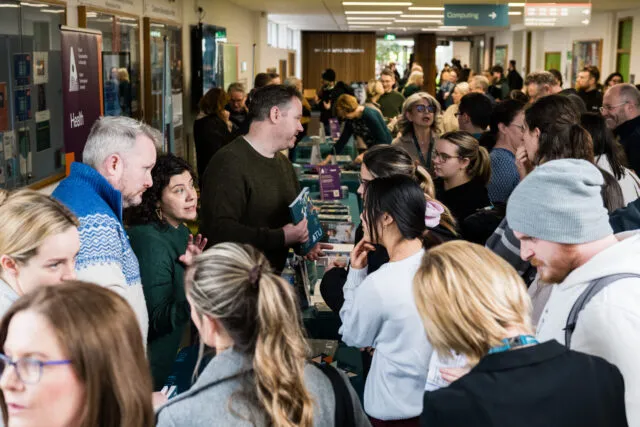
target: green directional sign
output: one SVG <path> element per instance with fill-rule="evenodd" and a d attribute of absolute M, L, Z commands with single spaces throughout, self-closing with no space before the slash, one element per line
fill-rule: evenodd
<path fill-rule="evenodd" d="M 384 39 L 388 41 L 395 41 L 396 39 L 396 35 L 394 34 L 385 34 Z"/>
<path fill-rule="evenodd" d="M 508 5 L 474 4 L 445 4 L 444 21 L 444 26 L 487 26 L 504 27 L 509 26 Z"/>

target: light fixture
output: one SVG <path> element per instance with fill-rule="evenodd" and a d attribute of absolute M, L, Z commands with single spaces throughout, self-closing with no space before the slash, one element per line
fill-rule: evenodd
<path fill-rule="evenodd" d="M 366 15 L 400 15 L 404 12 L 398 11 L 345 11 L 346 16 L 347 15 L 355 15 L 359 14 Z"/>
<path fill-rule="evenodd" d="M 138 21 L 138 19 L 137 18 L 127 17 L 119 17 L 117 18 L 121 21 Z"/>
<path fill-rule="evenodd" d="M 409 10 L 416 11 L 444 11 L 445 8 L 443 7 L 409 7 Z"/>
<path fill-rule="evenodd" d="M 346 17 L 347 21 L 362 20 L 372 20 L 370 21 L 377 20 L 388 20 L 393 18 L 391 17 L 366 17 L 348 16 Z"/>
<path fill-rule="evenodd" d="M 17 4 L 0 4 L 0 8 L 17 8 L 20 6 Z"/>
<path fill-rule="evenodd" d="M 41 9 L 41 12 L 47 13 L 58 14 L 60 13 L 64 13 L 66 11 L 63 9 Z"/>
<path fill-rule="evenodd" d="M 374 21 L 365 20 L 361 21 L 349 21 L 348 24 L 351 25 L 367 24 L 378 25 L 388 25 L 392 23 L 391 21 Z"/>
<path fill-rule="evenodd" d="M 349 26 L 349 29 L 358 29 L 373 28 L 373 27 L 368 25 L 364 25 L 362 26 Z"/>
<path fill-rule="evenodd" d="M 44 7 L 48 7 L 48 5 L 47 4 L 39 3 L 21 2 L 20 3 L 21 6 L 34 7 L 40 7 L 40 8 Z"/>
<path fill-rule="evenodd" d="M 508 3 L 508 6 L 511 7 L 525 7 L 526 3 Z"/>
<path fill-rule="evenodd" d="M 439 15 L 412 15 L 404 14 L 399 16 L 402 18 L 444 18 L 444 16 L 443 14 Z"/>
<path fill-rule="evenodd" d="M 343 6 L 410 6 L 414 3 L 408 2 L 351 2 L 347 1 L 342 3 Z"/>
<path fill-rule="evenodd" d="M 509 10 L 508 15 L 517 16 L 522 15 L 522 12 L 520 11 L 510 11 Z"/>
<path fill-rule="evenodd" d="M 458 29 L 456 28 L 443 28 L 437 27 L 439 28 L 422 28 L 421 31 L 430 32 L 447 32 L 458 31 Z"/>
<path fill-rule="evenodd" d="M 440 20 L 433 20 L 415 19 L 396 19 L 395 22 L 398 23 L 435 23 L 440 24 L 443 22 Z"/>
<path fill-rule="evenodd" d="M 161 28 L 165 28 L 165 25 L 164 24 L 154 23 L 150 23 L 150 26 L 153 27 Z"/>

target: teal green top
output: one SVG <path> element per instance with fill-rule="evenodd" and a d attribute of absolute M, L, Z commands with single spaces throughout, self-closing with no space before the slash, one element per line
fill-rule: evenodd
<path fill-rule="evenodd" d="M 379 98 L 378 103 L 380 105 L 380 109 L 382 113 L 385 118 L 391 119 L 397 116 L 401 113 L 403 104 L 405 100 L 402 94 L 394 90 L 388 93 L 385 93 Z"/>
<path fill-rule="evenodd" d="M 420 93 L 421 89 L 418 85 L 412 84 L 406 86 L 403 92 L 403 97 L 407 98 L 416 93 Z"/>
<path fill-rule="evenodd" d="M 184 290 L 184 266 L 178 258 L 185 253 L 190 232 L 186 226 L 182 224 L 177 228 L 155 224 L 132 226 L 128 231 L 131 246 L 139 261 L 141 277 L 149 318 L 148 355 L 154 381 L 154 390 L 160 390 L 170 374 L 184 331 L 190 320 L 190 310 Z"/>

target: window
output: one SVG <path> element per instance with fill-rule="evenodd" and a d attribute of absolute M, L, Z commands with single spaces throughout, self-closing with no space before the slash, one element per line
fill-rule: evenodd
<path fill-rule="evenodd" d="M 268 22 L 268 39 L 267 44 L 270 46 L 277 47 L 278 45 L 279 29 L 279 25 L 273 22 L 269 21 Z"/>
<path fill-rule="evenodd" d="M 295 49 L 294 40 L 294 31 L 291 29 L 287 28 L 287 43 L 286 48 L 291 50 L 294 49 Z"/>
<path fill-rule="evenodd" d="M 616 59 L 616 71 L 622 74 L 625 82 L 629 82 L 630 64 L 631 42 L 632 38 L 633 20 L 632 18 L 626 18 L 619 21 L 618 30 L 618 41 Z"/>

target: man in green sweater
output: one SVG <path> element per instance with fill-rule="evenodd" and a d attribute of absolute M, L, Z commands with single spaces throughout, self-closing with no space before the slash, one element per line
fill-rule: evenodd
<path fill-rule="evenodd" d="M 396 82 L 395 74 L 390 69 L 385 69 L 381 72 L 380 79 L 385 93 L 379 97 L 378 104 L 380 105 L 380 109 L 384 117 L 388 119 L 393 119 L 401 113 L 403 103 L 405 99 L 402 94 L 394 90 L 394 86 Z"/>
<path fill-rule="evenodd" d="M 205 191 L 202 195 L 201 233 L 213 244 L 224 242 L 233 242 L 250 244 L 262 251 L 276 271 L 281 271 L 284 267 L 289 248 L 308 241 L 307 220 L 292 225 L 288 206 L 297 196 L 300 190 L 298 181 L 292 164 L 280 151 L 294 147 L 297 133 L 303 130 L 300 121 L 302 114 L 301 94 L 294 88 L 277 85 L 270 85 L 256 91 L 249 107 L 249 113 L 252 120 L 248 134 L 235 140 L 218 151 L 210 161 L 201 180 Z M 322 256 L 320 244 L 307 255 L 312 259 Z"/>

